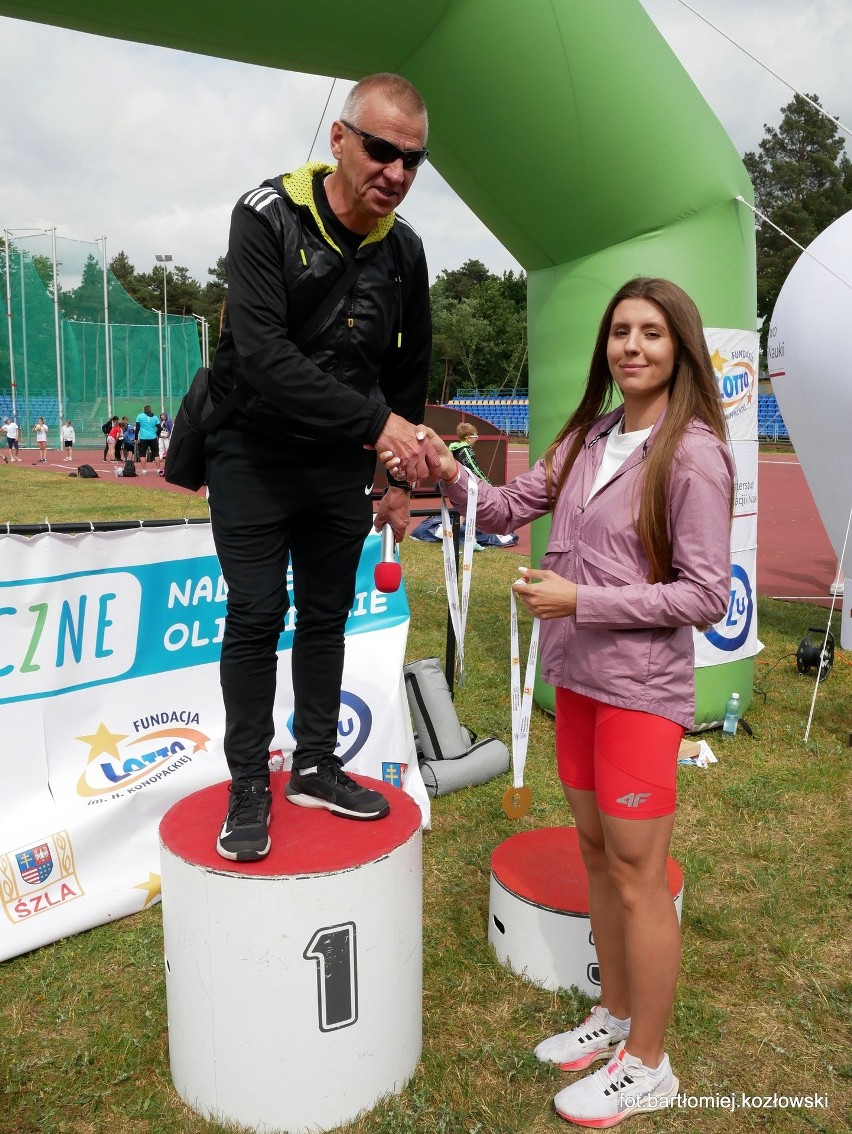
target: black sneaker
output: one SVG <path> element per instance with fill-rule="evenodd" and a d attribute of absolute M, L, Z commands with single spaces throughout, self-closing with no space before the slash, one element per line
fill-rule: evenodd
<path fill-rule="evenodd" d="M 268 832 L 272 795 L 270 789 L 262 784 L 255 783 L 240 787 L 231 786 L 228 813 L 217 841 L 216 849 L 222 857 L 236 861 L 257 861 L 266 856 L 272 844 Z"/>
<path fill-rule="evenodd" d="M 385 817 L 390 812 L 390 803 L 381 793 L 364 787 L 343 772 L 341 765 L 335 758 L 321 760 L 317 767 L 304 770 L 293 769 L 285 789 L 285 796 L 292 803 L 303 807 L 326 809 L 337 815 L 358 820 L 373 820 Z"/>

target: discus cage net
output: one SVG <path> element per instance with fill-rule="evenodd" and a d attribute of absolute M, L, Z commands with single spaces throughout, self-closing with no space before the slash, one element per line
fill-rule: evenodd
<path fill-rule="evenodd" d="M 4 286 L 8 329 L 0 338 L 0 424 L 6 417 L 19 422 L 21 446 L 34 444 L 33 426 L 41 416 L 48 426 L 50 447 L 60 446 L 60 427 L 69 419 L 74 426 L 77 446 L 103 445 L 102 423 L 111 415 L 127 416 L 132 423 L 145 404 L 172 417 L 202 359 L 198 321 L 192 317 L 150 310 L 135 302 L 104 262 L 99 243 L 57 237 L 52 229 L 34 235 L 18 236 L 7 232 L 0 242 L 0 286 Z"/>

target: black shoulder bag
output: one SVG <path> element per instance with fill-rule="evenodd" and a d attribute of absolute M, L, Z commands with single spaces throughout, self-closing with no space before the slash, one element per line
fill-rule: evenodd
<path fill-rule="evenodd" d="M 171 437 L 166 455 L 164 476 L 168 482 L 196 491 L 205 483 L 206 468 L 205 455 L 205 438 L 223 423 L 233 411 L 246 400 L 252 388 L 248 382 L 241 382 L 217 405 L 213 407 L 210 390 L 210 369 L 202 366 L 196 373 L 175 415 Z M 341 298 L 353 284 L 364 262 L 364 258 L 354 258 L 332 289 L 293 339 L 303 350 Z"/>

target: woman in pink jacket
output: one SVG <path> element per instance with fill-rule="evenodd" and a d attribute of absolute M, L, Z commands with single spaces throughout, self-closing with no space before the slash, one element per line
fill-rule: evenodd
<path fill-rule="evenodd" d="M 582 1126 L 607 1127 L 676 1095 L 679 1088 L 663 1046 L 680 964 L 680 932 L 665 873 L 675 812 L 677 753 L 684 731 L 694 723 L 694 658 L 692 627 L 704 628 L 724 616 L 729 595 L 733 466 L 727 447 L 723 411 L 698 311 L 686 293 L 667 280 L 638 278 L 622 286 L 604 312 L 582 402 L 539 462 L 503 488 L 479 484 L 478 527 L 504 533 L 552 511 L 551 533 L 540 570 L 530 569 L 514 588 L 532 614 L 541 618 L 542 677 L 556 687 L 556 754 L 560 779 L 575 819 L 589 882 L 590 916 L 601 973 L 601 1002 L 578 1027 L 543 1041 L 535 1050 L 539 1059 L 576 1072 L 602 1059 L 606 1065 L 564 1088 L 553 1101 L 560 1116 Z M 446 493 L 458 507 L 466 503 L 466 476 L 438 437 L 430 432 Z M 624 405 L 606 413 L 617 387 Z M 388 468 L 395 458 L 381 454 Z"/>

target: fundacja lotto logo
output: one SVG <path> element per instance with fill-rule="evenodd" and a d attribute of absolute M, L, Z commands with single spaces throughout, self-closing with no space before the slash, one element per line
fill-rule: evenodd
<path fill-rule="evenodd" d="M 210 737 L 192 726 L 199 722 L 199 714 L 191 710 L 158 713 L 131 723 L 131 727 L 137 735 L 113 733 L 103 721 L 94 733 L 76 737 L 80 742 L 88 747 L 86 766 L 78 781 L 77 794 L 89 798 L 120 794 L 125 791 L 134 791 L 160 780 L 191 762 L 195 752 L 206 752 Z M 167 726 L 150 728 L 151 724 Z"/>
<path fill-rule="evenodd" d="M 754 396 L 755 370 L 745 351 L 734 351 L 738 357 L 726 358 L 716 348 L 710 358 L 716 375 L 724 410 L 727 416 L 738 416 L 753 402 Z"/>
<path fill-rule="evenodd" d="M 345 764 L 352 760 L 363 747 L 371 733 L 372 723 L 372 713 L 365 700 L 350 692 L 342 689 L 340 698 L 341 703 L 337 729 L 338 739 L 334 754 Z M 288 731 L 293 735 L 293 715 L 292 712 L 287 722 Z"/>
<path fill-rule="evenodd" d="M 754 615 L 754 602 L 751 584 L 747 572 L 739 564 L 734 564 L 732 568 L 730 593 L 727 613 L 719 623 L 705 631 L 706 638 L 719 649 L 731 653 L 741 648 L 747 640 Z"/>

